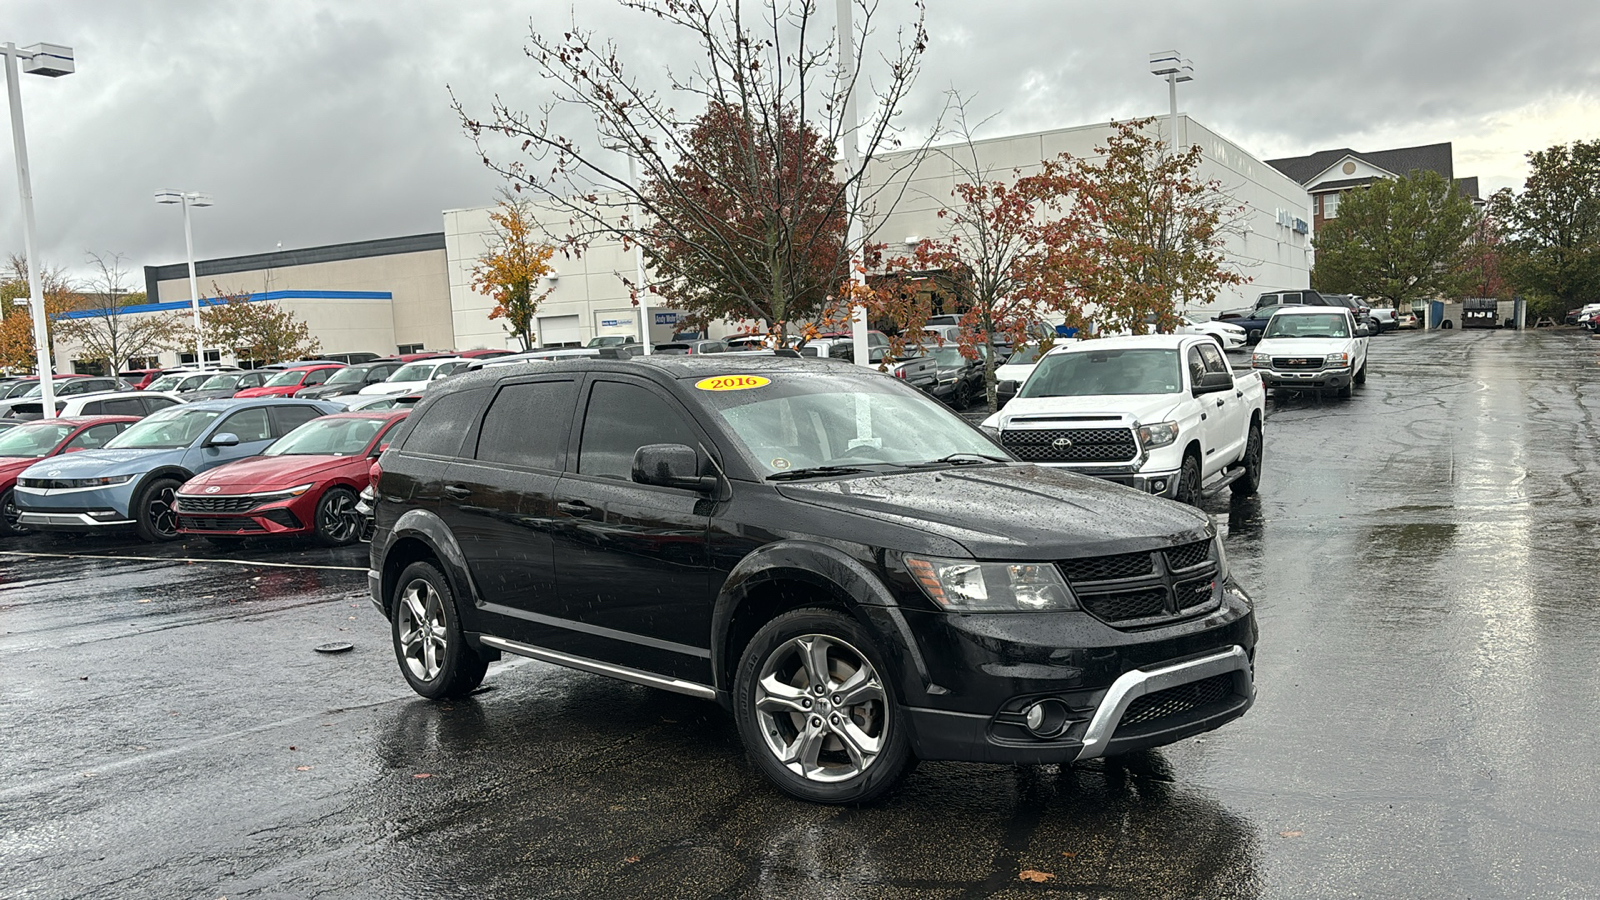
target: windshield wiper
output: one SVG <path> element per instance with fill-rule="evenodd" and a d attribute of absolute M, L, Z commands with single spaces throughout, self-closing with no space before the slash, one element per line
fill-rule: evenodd
<path fill-rule="evenodd" d="M 783 471 L 767 476 L 765 480 L 772 481 L 789 481 L 836 475 L 856 474 L 868 471 L 862 467 L 852 466 L 844 466 L 824 465 L 822 466 L 807 467 Z"/>
<path fill-rule="evenodd" d="M 1011 460 L 1001 457 L 971 452 L 957 452 L 938 459 L 904 464 L 908 467 L 926 467 L 944 464 L 955 465 L 974 465 L 988 463 L 1002 463 L 1011 462 Z"/>

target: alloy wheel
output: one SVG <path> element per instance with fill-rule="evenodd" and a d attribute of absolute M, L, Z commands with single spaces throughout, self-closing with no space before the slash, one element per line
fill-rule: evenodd
<path fill-rule="evenodd" d="M 355 539 L 361 526 L 360 516 L 356 510 L 356 498 L 346 491 L 338 490 L 325 500 L 320 511 L 319 531 L 332 541 L 343 544 Z"/>
<path fill-rule="evenodd" d="M 154 531 L 163 536 L 176 535 L 178 531 L 175 508 L 176 487 L 166 486 L 152 494 L 148 506 L 149 520 Z"/>
<path fill-rule="evenodd" d="M 3 519 L 6 531 L 13 534 L 26 531 L 25 527 L 20 524 L 20 512 L 15 503 L 14 496 L 10 491 L 4 495 L 3 503 L 0 503 L 0 515 Z"/>
<path fill-rule="evenodd" d="M 818 633 L 794 637 L 774 649 L 761 668 L 754 694 L 757 722 L 769 751 L 783 766 L 808 781 L 827 783 L 853 779 L 871 767 L 885 747 L 888 736 L 887 695 L 882 680 L 870 662 L 858 649 L 838 638 Z"/>
<path fill-rule="evenodd" d="M 409 583 L 403 591 L 397 613 L 400 618 L 399 637 L 404 662 L 413 677 L 420 681 L 428 682 L 437 678 L 442 667 L 447 645 L 447 630 L 441 596 L 426 580 L 419 578 Z"/>

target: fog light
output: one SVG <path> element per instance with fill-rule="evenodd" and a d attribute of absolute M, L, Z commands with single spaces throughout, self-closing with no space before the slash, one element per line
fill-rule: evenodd
<path fill-rule="evenodd" d="M 1024 710 L 1025 725 L 1032 734 L 1041 738 L 1056 738 L 1065 731 L 1068 723 L 1069 710 L 1061 701 L 1053 699 L 1045 699 L 1032 704 Z"/>
<path fill-rule="evenodd" d="M 1151 482 L 1151 489 L 1152 493 L 1162 493 L 1166 490 L 1167 482 L 1163 479 L 1159 479 Z"/>

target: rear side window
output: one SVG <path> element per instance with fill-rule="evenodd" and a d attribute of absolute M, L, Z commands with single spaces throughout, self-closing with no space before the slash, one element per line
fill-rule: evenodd
<path fill-rule="evenodd" d="M 631 481 L 633 455 L 640 446 L 658 443 L 676 443 L 696 447 L 699 439 L 674 403 L 637 384 L 603 381 L 595 383 L 591 389 L 580 445 L 579 474 Z"/>
<path fill-rule="evenodd" d="M 569 435 L 568 425 L 571 421 L 577 397 L 577 386 L 573 380 L 506 384 L 497 392 L 485 416 L 478 441 L 476 458 L 480 461 L 500 463 L 559 471 L 564 467 Z"/>
<path fill-rule="evenodd" d="M 98 404 L 104 414 L 142 416 L 146 415 L 145 401 L 152 398 L 122 398 L 102 401 Z M 171 405 L 171 401 L 167 401 L 161 405 Z"/>
<path fill-rule="evenodd" d="M 140 416 L 173 406 L 179 402 L 166 397 L 152 396 L 134 400 L 114 401 L 118 403 L 131 403 L 126 414 Z"/>
<path fill-rule="evenodd" d="M 460 456 L 464 440 L 482 409 L 488 389 L 479 388 L 440 395 L 419 412 L 412 414 L 414 421 L 402 445 L 404 452 L 449 457 Z"/>
<path fill-rule="evenodd" d="M 285 435 L 309 421 L 320 416 L 320 412 L 313 407 L 284 405 L 273 407 L 273 414 L 276 421 L 276 430 L 274 436 L 279 437 Z"/>

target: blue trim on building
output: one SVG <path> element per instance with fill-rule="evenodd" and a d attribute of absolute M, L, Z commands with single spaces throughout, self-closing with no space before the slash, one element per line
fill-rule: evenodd
<path fill-rule="evenodd" d="M 245 299 L 249 302 L 302 299 L 392 300 L 392 293 L 384 291 L 278 290 L 250 294 Z M 121 307 L 110 314 L 125 314 L 187 309 L 191 307 L 191 301 L 187 300 L 140 304 Z M 61 315 L 61 319 L 77 319 L 99 317 L 108 314 L 107 309 L 88 309 L 72 311 Z M 227 297 L 201 297 L 200 307 L 211 306 L 227 302 Z"/>

